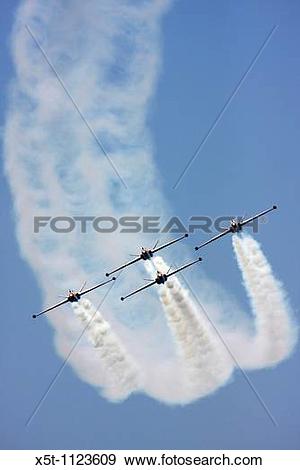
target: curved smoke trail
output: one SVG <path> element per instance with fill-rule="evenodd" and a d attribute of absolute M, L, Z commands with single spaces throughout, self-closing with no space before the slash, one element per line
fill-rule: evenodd
<path fill-rule="evenodd" d="M 133 392 L 141 388 L 141 373 L 131 357 L 127 353 L 117 336 L 113 332 L 109 324 L 103 317 L 99 311 L 98 312 L 88 299 L 83 299 L 77 304 L 73 305 L 74 312 L 86 329 L 88 338 L 93 345 L 99 355 L 99 365 L 102 364 L 104 375 L 102 379 L 102 386 L 104 390 L 104 394 L 112 400 L 119 400 L 127 398 Z"/>
<path fill-rule="evenodd" d="M 160 299 L 166 314 L 167 321 L 173 335 L 178 355 L 181 360 L 184 374 L 183 377 L 187 384 L 187 392 L 190 394 L 189 399 L 193 399 L 198 398 L 213 392 L 227 381 L 231 375 L 233 370 L 233 365 L 224 347 L 212 329 L 208 321 L 200 310 L 191 299 L 187 290 L 182 287 L 179 281 L 176 277 L 172 277 L 159 290 Z M 168 272 L 169 267 L 161 257 L 155 257 L 153 261 L 156 268 L 161 272 Z"/>
<path fill-rule="evenodd" d="M 286 294 L 280 282 L 275 278 L 270 265 L 263 253 L 258 242 L 249 236 L 244 236 L 240 237 L 235 235 L 233 238 L 233 246 L 239 267 L 241 271 L 245 287 L 251 303 L 255 321 L 255 334 L 252 340 L 248 344 L 246 349 L 247 351 L 242 360 L 242 365 L 251 368 L 260 368 L 274 365 L 286 358 L 291 352 L 296 340 L 295 326 L 291 319 L 291 311 Z"/>
<path fill-rule="evenodd" d="M 69 233 L 56 233 L 47 225 L 36 234 L 33 229 L 33 216 L 109 216 L 118 219 L 125 214 L 164 214 L 166 205 L 159 190 L 159 182 L 153 162 L 151 138 L 146 123 L 147 114 L 160 67 L 160 21 L 169 4 L 168 0 L 138 3 L 119 0 L 88 1 L 73 0 L 71 12 L 68 4 L 60 1 L 24 0 L 18 10 L 12 36 L 12 50 L 15 67 L 15 77 L 12 83 L 4 135 L 5 167 L 13 195 L 18 239 L 22 254 L 34 271 L 43 291 L 45 304 L 52 303 L 57 293 L 77 286 L 83 279 L 98 283 L 107 270 L 119 264 L 131 250 L 153 237 L 149 235 L 98 232 L 89 223 L 85 234 L 76 229 Z M 148 326 L 157 315 L 157 299 L 149 294 L 147 306 L 138 298 L 125 308 L 116 296 L 110 296 L 105 315 L 112 313 L 131 328 Z M 67 356 L 80 332 L 80 328 L 67 307 L 60 312 L 54 311 L 48 317 L 55 329 L 55 343 L 58 351 L 63 357 Z M 98 362 L 94 353 L 88 354 L 80 343 L 70 358 L 70 363 L 81 377 L 93 384 L 98 380 Z M 126 190 L 67 94 L 71 95 L 127 186 Z M 119 287 L 126 292 L 139 278 L 139 270 L 134 268 L 125 276 L 120 276 Z M 91 295 L 92 301 L 103 295 L 101 289 Z M 57 77 L 61 77 L 67 91 L 62 87 Z M 119 323 L 115 322 L 114 327 L 120 331 Z M 45 56 L 55 69 L 54 73 Z M 131 337 L 130 344 L 136 340 Z"/>

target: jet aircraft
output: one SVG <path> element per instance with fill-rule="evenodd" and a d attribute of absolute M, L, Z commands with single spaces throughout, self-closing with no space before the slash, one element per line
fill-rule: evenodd
<path fill-rule="evenodd" d="M 133 255 L 136 256 L 133 260 L 119 267 L 108 273 L 107 271 L 106 275 L 107 277 L 141 260 L 142 260 L 146 261 L 151 259 L 155 253 L 183 239 L 188 237 L 187 233 L 182 236 L 167 243 L 157 247 L 158 241 L 156 243 L 152 249 L 148 249 L 143 247 L 141 249 L 141 253 L 138 255 Z"/>
<path fill-rule="evenodd" d="M 37 314 L 33 314 L 32 317 L 34 319 L 50 311 L 69 302 L 71 303 L 78 302 L 82 296 L 98 288 L 107 284 L 112 281 L 115 281 L 116 279 L 115 277 L 111 278 L 111 279 L 96 285 L 90 288 L 83 291 L 84 285 L 85 287 L 85 282 L 79 291 L 75 291 L 69 289 L 67 297 L 62 301 L 48 308 Z"/>
<path fill-rule="evenodd" d="M 171 272 L 163 273 L 159 271 L 157 271 L 157 273 L 156 278 L 149 283 L 136 290 L 129 294 L 121 298 L 122 301 L 156 284 L 160 285 L 166 283 L 169 277 L 174 275 L 183 270 L 197 263 L 202 260 L 202 258 L 198 258 L 198 259 L 187 264 Z"/>
<path fill-rule="evenodd" d="M 230 233 L 237 233 L 241 231 L 242 231 L 243 227 L 253 221 L 274 210 L 277 209 L 277 205 L 273 205 L 272 207 L 252 217 L 245 220 L 236 218 L 231 220 L 229 228 L 226 229 L 221 233 L 217 235 L 200 245 L 195 247 L 195 250 L 198 250 L 218 239 Z"/>

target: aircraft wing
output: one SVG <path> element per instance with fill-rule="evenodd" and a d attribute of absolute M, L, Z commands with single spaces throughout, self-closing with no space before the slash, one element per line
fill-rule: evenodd
<path fill-rule="evenodd" d="M 58 303 L 53 306 L 48 308 L 37 314 L 32 316 L 34 318 L 35 318 L 43 314 L 60 306 L 69 302 L 69 301 L 66 297 L 66 299 Z"/>
<path fill-rule="evenodd" d="M 111 281 L 115 281 L 116 277 L 115 279 L 114 277 L 110 279 L 104 282 L 103 282 L 81 292 L 80 295 L 84 295 L 88 293 L 89 292 L 94 290 L 111 282 Z"/>
<path fill-rule="evenodd" d="M 229 228 L 223 232 L 217 235 L 205 242 L 200 245 L 195 247 L 195 249 L 196 251 L 205 246 L 228 234 L 229 233 L 231 233 L 231 229 Z"/>
<path fill-rule="evenodd" d="M 106 276 L 109 277 L 110 275 L 115 273 L 141 260 L 141 258 L 139 255 L 138 257 L 131 261 L 119 267 L 108 273 L 106 273 Z"/>
<path fill-rule="evenodd" d="M 152 281 L 152 282 L 147 284 L 140 288 L 134 291 L 126 296 L 122 297 L 121 298 L 122 301 L 148 288 L 149 287 L 150 287 L 156 284 L 156 281 Z"/>
<path fill-rule="evenodd" d="M 173 275 L 174 275 L 183 270 L 201 261 L 202 259 L 201 257 L 196 260 L 186 264 L 186 265 L 183 266 L 179 268 L 167 275 L 168 278 Z"/>
<path fill-rule="evenodd" d="M 272 208 L 270 208 L 256 215 L 241 222 L 240 223 L 241 226 L 243 226 L 249 223 L 274 210 L 278 208 L 277 207 L 276 205 L 273 205 Z"/>
<path fill-rule="evenodd" d="M 161 250 L 181 240 L 189 236 L 187 235 L 189 234 L 184 234 L 184 235 L 167 243 L 160 246 L 152 250 L 151 249 L 152 253 L 156 253 L 156 252 Z"/>

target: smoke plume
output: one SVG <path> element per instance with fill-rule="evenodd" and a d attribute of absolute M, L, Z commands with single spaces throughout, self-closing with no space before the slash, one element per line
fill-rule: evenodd
<path fill-rule="evenodd" d="M 228 380 L 233 370 L 233 365 L 224 347 L 201 310 L 190 297 L 188 290 L 184 289 L 176 276 L 169 278 L 165 285 L 159 288 L 159 296 L 166 315 L 167 322 L 173 336 L 177 353 L 183 365 L 183 373 L 182 380 L 186 382 L 190 397 L 195 399 L 213 392 Z M 157 270 L 161 272 L 168 272 L 170 268 L 161 257 L 154 257 L 154 264 Z M 153 271 L 148 267 L 148 271 L 153 275 Z"/>
<path fill-rule="evenodd" d="M 268 261 L 262 251 L 258 242 L 249 236 L 244 236 L 240 237 L 235 235 L 233 238 L 233 247 L 252 309 L 255 325 L 255 333 L 247 348 L 243 348 L 245 352 L 242 362 L 245 367 L 254 368 L 260 368 L 274 365 L 288 357 L 292 350 L 296 340 L 295 324 L 293 326 L 291 310 L 287 297 L 282 285 L 275 277 Z"/>
<path fill-rule="evenodd" d="M 119 400 L 127 398 L 129 394 L 135 391 L 141 387 L 140 378 L 140 372 L 133 360 L 128 354 L 118 338 L 112 330 L 109 324 L 103 317 L 99 311 L 94 307 L 88 299 L 82 299 L 79 303 L 73 305 L 74 312 L 84 326 L 89 340 L 99 355 L 99 365 L 102 364 L 104 377 L 102 377 L 104 394 L 113 400 Z"/>

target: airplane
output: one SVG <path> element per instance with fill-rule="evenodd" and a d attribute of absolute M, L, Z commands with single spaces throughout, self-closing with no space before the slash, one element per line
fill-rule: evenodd
<path fill-rule="evenodd" d="M 243 227 L 251 222 L 272 211 L 278 208 L 275 204 L 272 207 L 252 217 L 245 220 L 236 218 L 231 220 L 230 225 L 230 227 L 228 228 L 223 232 L 210 239 L 199 246 L 196 246 L 195 249 L 196 251 L 210 243 L 230 233 L 237 233 L 241 231 L 242 231 Z"/>
<path fill-rule="evenodd" d="M 168 279 L 169 277 L 174 275 L 183 270 L 197 263 L 203 259 L 201 257 L 196 260 L 189 263 L 175 270 L 170 273 L 169 272 L 165 273 L 161 273 L 160 271 L 157 271 L 157 274 L 155 280 L 154 280 L 140 288 L 127 295 L 128 296 L 121 297 L 121 301 L 123 301 L 128 298 L 156 284 L 160 285 L 165 283 Z"/>
<path fill-rule="evenodd" d="M 135 259 L 117 268 L 109 273 L 106 273 L 107 278 L 108 277 L 113 274 L 141 260 L 145 260 L 143 261 L 149 260 L 153 257 L 154 253 L 155 253 L 181 240 L 188 237 L 187 233 L 182 236 L 167 243 L 157 247 L 158 241 L 156 243 L 152 249 L 148 249 L 143 247 L 141 248 L 141 252 L 139 255 L 135 255 Z"/>
<path fill-rule="evenodd" d="M 53 306 L 48 308 L 37 314 L 33 314 L 32 317 L 34 319 L 41 315 L 45 314 L 47 312 L 65 304 L 69 302 L 71 303 L 78 302 L 82 296 L 88 293 L 89 292 L 107 284 L 112 281 L 115 281 L 116 279 L 115 277 L 111 278 L 111 279 L 96 285 L 90 288 L 83 291 L 82 289 L 84 288 L 85 284 L 85 282 L 79 291 L 70 290 L 69 288 L 68 293 L 68 294 L 66 298 L 62 301 L 58 303 Z"/>

